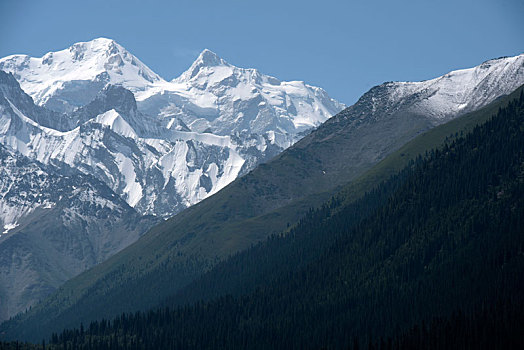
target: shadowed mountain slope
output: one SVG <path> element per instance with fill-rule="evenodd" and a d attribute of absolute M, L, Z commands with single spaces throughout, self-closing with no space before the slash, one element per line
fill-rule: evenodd
<path fill-rule="evenodd" d="M 524 94 L 522 88 L 516 97 L 484 124 L 417 159 L 356 201 L 347 201 L 345 192 L 340 192 L 318 209 L 311 211 L 284 235 L 275 235 L 261 244 L 225 260 L 173 298 L 167 305 L 185 298 L 212 300 L 172 309 L 163 308 L 141 313 L 124 314 L 110 321 L 92 322 L 81 330 L 66 330 L 50 338 L 57 347 L 70 344 L 113 348 L 254 349 L 311 349 L 326 348 L 361 349 L 369 343 L 368 349 L 463 349 L 522 348 L 524 267 Z"/>

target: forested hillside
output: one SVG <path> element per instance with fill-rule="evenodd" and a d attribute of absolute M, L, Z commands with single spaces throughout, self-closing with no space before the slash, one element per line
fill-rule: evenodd
<path fill-rule="evenodd" d="M 291 229 L 227 260 L 165 302 L 165 308 L 145 313 L 125 314 L 111 321 L 103 320 L 79 329 L 52 335 L 54 348 L 184 348 L 351 348 L 366 346 L 379 349 L 398 348 L 523 348 L 524 342 L 518 335 L 524 333 L 521 310 L 524 304 L 524 125 L 524 95 L 521 91 L 520 97 L 499 110 L 493 118 L 464 137 L 460 137 L 412 162 L 403 170 L 356 202 L 347 204 L 343 192 L 317 210 L 313 210 Z M 181 300 L 192 301 L 196 299 L 206 300 L 189 306 L 176 306 Z"/>

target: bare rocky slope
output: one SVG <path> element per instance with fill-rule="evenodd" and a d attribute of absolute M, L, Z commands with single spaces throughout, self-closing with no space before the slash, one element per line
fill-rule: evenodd
<path fill-rule="evenodd" d="M 83 271 L 105 260 L 138 239 L 157 219 L 140 215 L 103 183 L 90 176 L 71 169 L 67 169 L 51 165 L 45 165 L 13 152 L 0 145 L 0 210 L 12 222 L 16 219 L 18 225 L 0 236 L 0 319 L 4 320 L 17 313 L 25 310 L 46 297 L 66 281 Z"/>

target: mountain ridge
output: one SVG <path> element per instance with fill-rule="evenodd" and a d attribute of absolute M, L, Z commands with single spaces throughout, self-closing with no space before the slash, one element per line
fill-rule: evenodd
<path fill-rule="evenodd" d="M 294 92 L 298 88 L 301 94 L 320 101 L 306 113 L 312 116 L 321 115 L 320 119 L 315 116 L 311 121 L 301 120 L 299 124 L 306 123 L 308 127 L 316 126 L 346 106 L 328 97 L 324 90 L 297 81 L 281 82 L 275 78 L 261 74 L 255 69 L 246 69 L 233 66 L 208 49 L 203 50 L 190 67 L 178 77 L 167 82 L 112 39 L 100 38 L 87 42 L 77 43 L 66 49 L 56 52 L 50 52 L 39 58 L 34 58 L 24 55 L 13 55 L 0 59 L 0 69 L 13 73 L 25 91 L 34 98 L 37 105 L 48 105 L 55 95 L 58 102 L 67 104 L 68 95 L 77 90 L 82 94 L 68 98 L 74 102 L 75 98 L 84 99 L 76 107 L 87 104 L 105 84 L 121 85 L 134 93 L 139 105 L 143 105 L 142 111 L 151 116 L 168 116 L 175 113 L 180 117 L 186 115 L 191 116 L 191 120 L 186 116 L 184 122 L 188 125 L 195 122 L 206 125 L 195 125 L 192 129 L 201 132 L 212 126 L 205 123 L 206 118 L 216 118 L 231 109 L 235 101 L 249 101 L 254 96 L 257 104 L 266 102 L 273 121 L 282 114 L 285 119 L 297 118 L 296 114 L 291 107 L 286 106 L 286 89 Z M 200 72 L 213 86 L 227 78 L 227 84 L 238 84 L 230 87 L 236 89 L 225 106 L 220 106 L 221 90 L 206 90 L 207 83 L 198 78 Z M 287 125 L 286 132 L 299 133 L 305 128 Z M 261 86 L 251 84 L 252 79 L 259 82 L 268 81 L 272 83 Z M 249 120 L 257 119 L 256 110 L 249 110 Z M 269 131 L 261 129 L 251 130 L 248 125 L 248 133 L 259 133 Z M 291 84 L 288 88 L 277 89 L 281 83 Z M 287 143 L 293 142 L 293 138 L 287 138 Z M 165 108 L 176 109 L 168 113 Z M 218 68 L 217 72 L 210 71 L 211 68 Z M 254 89 L 258 92 L 254 95 L 250 91 Z M 66 96 L 61 97 L 61 88 Z M 178 113 L 177 108 L 182 108 L 182 113 Z M 227 116 L 235 120 L 238 116 Z M 269 89 L 269 95 L 263 92 Z M 216 127 L 221 123 L 214 123 Z"/>
<path fill-rule="evenodd" d="M 156 227 L 137 244 L 95 270 L 125 276 L 136 267 L 140 277 L 154 276 L 166 269 L 173 277 L 170 288 L 178 288 L 228 255 L 249 246 L 295 222 L 311 204 L 342 184 L 357 178 L 386 156 L 425 131 L 465 113 L 466 108 L 457 108 L 464 100 L 451 100 L 446 113 L 438 116 L 425 112 L 429 101 L 439 107 L 448 91 L 439 84 L 449 78 L 440 77 L 432 84 L 412 83 L 422 88 L 404 96 L 395 88 L 406 84 L 384 84 L 371 90 L 354 105 L 339 113 L 282 153 L 277 134 L 268 132 L 263 135 L 241 132 L 225 135 L 212 131 L 192 131 L 208 111 L 197 110 L 195 119 L 185 120 L 169 113 L 160 116 L 144 113 L 149 107 L 122 86 L 103 86 L 92 101 L 99 101 L 79 108 L 73 111 L 82 119 L 82 111 L 86 110 L 85 121 L 70 132 L 47 130 L 17 108 L 14 101 L 5 100 L 2 116 L 7 126 L 0 135 L 3 143 L 37 160 L 61 162 L 95 176 L 142 213 L 152 213 L 155 208 L 169 216 L 202 199 L 207 199 Z M 522 64 L 523 54 L 510 59 L 495 61 L 492 66 L 481 69 L 482 74 L 469 87 L 476 99 L 472 109 L 487 105 L 516 84 L 524 82 Z M 291 87 L 260 75 L 254 70 L 227 67 L 227 72 L 208 71 L 201 66 L 191 87 L 206 97 L 217 87 L 230 88 L 252 83 L 261 88 L 272 86 Z M 277 98 L 269 93 L 257 93 L 259 97 L 247 96 L 238 100 L 241 106 L 255 101 L 257 108 L 261 102 Z M 100 273 L 94 282 L 86 274 L 87 285 L 103 283 L 109 291 L 113 286 L 113 280 L 104 280 L 109 276 Z M 139 129 L 140 117 L 157 121 L 159 126 Z M 254 121 L 273 120 L 264 112 L 259 111 Z M 153 90 L 153 96 L 170 99 L 176 96 Z M 486 87 L 490 93 L 477 95 L 476 86 Z M 250 171 L 257 164 L 276 155 L 273 160 Z M 473 76 L 479 67 L 466 70 L 467 76 Z M 46 144 L 54 153 L 44 152 L 40 144 Z M 146 245 L 143 255 L 137 253 L 137 246 Z M 468 83 L 461 72 L 457 82 Z M 125 262 L 121 269 L 113 270 L 116 263 Z M 241 174 L 247 174 L 231 185 L 226 186 Z M 509 65 L 512 71 L 506 75 L 503 68 Z M 210 78 L 211 84 L 198 85 Z M 70 147 L 70 141 L 82 147 Z M 225 100 L 234 103 L 229 94 Z M 121 299 L 123 308 L 127 300 Z M 163 189 L 158 196 L 158 187 Z"/>
<path fill-rule="evenodd" d="M 139 285 L 147 284 L 157 292 L 174 293 L 204 271 L 215 265 L 221 258 L 246 248 L 270 235 L 286 229 L 287 225 L 294 223 L 311 208 L 330 198 L 330 193 L 324 194 L 315 192 L 327 188 L 317 181 L 312 188 L 308 186 L 293 186 L 288 194 L 293 198 L 300 192 L 303 196 L 308 192 L 319 197 L 313 200 L 302 197 L 305 202 L 299 203 L 298 198 L 288 209 L 281 207 L 285 203 L 279 195 L 280 190 L 289 191 L 285 186 L 277 187 L 278 181 L 272 184 L 269 174 L 277 178 L 281 174 L 283 179 L 289 177 L 289 169 L 298 170 L 301 161 L 315 160 L 315 151 L 307 156 L 297 145 L 267 164 L 256 169 L 250 175 L 240 178 L 225 189 L 154 228 L 139 241 L 104 263 L 66 283 L 60 292 L 42 304 L 34 308 L 33 312 L 42 307 L 49 307 L 53 315 L 59 314 L 70 322 L 79 322 L 78 316 L 83 312 L 83 322 L 102 316 L 92 305 L 103 307 L 104 317 L 126 310 L 138 300 L 149 308 L 162 301 L 162 295 L 143 295 Z M 370 172 L 371 182 L 366 179 L 357 181 L 357 189 L 349 187 L 349 198 L 356 199 L 373 185 L 385 179 L 384 174 L 391 174 L 399 170 L 398 164 L 405 164 L 409 159 L 442 142 L 451 134 L 474 126 L 476 120 L 482 120 L 507 98 L 502 99 L 482 110 L 452 121 L 453 127 L 449 128 L 443 125 L 421 136 L 426 142 L 413 142 L 410 149 L 403 149 L 393 156 L 393 164 L 379 165 L 380 173 Z M 340 185 L 354 178 L 346 170 L 340 169 Z M 120 289 L 114 284 L 115 280 L 128 281 L 125 289 Z M 287 164 L 276 174 L 274 162 Z M 125 294 L 134 291 L 132 299 L 126 301 Z M 103 301 L 109 298 L 114 301 L 109 304 Z M 75 288 L 83 292 L 76 295 Z M 345 152 L 337 152 L 339 156 Z"/>

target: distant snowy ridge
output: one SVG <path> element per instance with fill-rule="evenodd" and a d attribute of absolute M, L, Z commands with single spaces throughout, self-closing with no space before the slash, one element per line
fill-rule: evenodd
<path fill-rule="evenodd" d="M 44 163 L 62 162 L 102 181 L 129 204 L 141 213 L 168 217 L 216 192 L 263 161 L 268 160 L 303 137 L 308 131 L 326 121 L 346 106 L 329 97 L 324 90 L 297 81 L 283 82 L 252 69 L 237 68 L 208 50 L 204 50 L 187 71 L 171 81 L 164 80 L 113 40 L 100 38 L 36 58 L 23 55 L 13 55 L 0 59 L 0 69 L 11 72 L 38 106 L 33 106 L 31 98 L 12 87 L 4 91 L 6 98 L 1 116 L 0 142 L 26 156 Z M 369 121 L 384 118 L 395 113 L 423 115 L 431 125 L 437 125 L 466 112 L 480 108 L 524 83 L 523 66 L 524 55 L 488 61 L 474 68 L 455 71 L 429 81 L 385 83 L 370 90 L 353 106 L 351 115 Z"/>
<path fill-rule="evenodd" d="M 13 55 L 0 59 L 0 70 L 12 73 L 22 88 L 41 108 L 33 106 L 27 95 L 12 91 L 4 94 L 8 100 L 3 107 L 11 112 L 2 114 L 4 122 L 0 136 L 1 142 L 24 155 L 45 163 L 59 161 L 96 176 L 141 213 L 168 217 L 216 192 L 260 162 L 269 159 L 298 140 L 309 131 L 346 107 L 328 96 L 324 90 L 299 82 L 281 82 L 275 78 L 261 74 L 256 69 L 242 69 L 231 65 L 207 49 L 203 51 L 188 70 L 172 81 L 165 81 L 113 40 L 101 38 L 87 42 L 74 44 L 70 48 L 35 58 L 24 55 Z"/>
<path fill-rule="evenodd" d="M 0 142 L 26 156 L 44 163 L 59 162 L 96 176 L 141 213 L 168 217 L 216 192 L 260 162 L 269 159 L 299 139 L 311 129 L 346 107 L 331 98 L 321 89 L 299 82 L 281 82 L 275 78 L 263 75 L 254 69 L 236 68 L 208 50 L 204 50 L 188 70 L 179 77 L 168 83 L 113 40 L 102 38 L 87 42 L 74 44 L 70 48 L 35 58 L 24 55 L 13 55 L 0 59 L 0 69 L 12 73 L 24 91 L 32 97 L 36 104 L 46 108 L 35 107 L 29 96 L 19 92 L 12 82 L 4 85 L 3 124 L 0 133 Z"/>
<path fill-rule="evenodd" d="M 260 73 L 255 69 L 245 69 L 232 66 L 209 50 L 204 50 L 186 72 L 169 82 L 160 77 L 120 45 L 110 39 L 100 38 L 88 42 L 78 43 L 65 50 L 47 53 L 42 58 L 35 58 L 24 55 L 13 55 L 0 59 L 0 69 L 14 74 L 24 91 L 33 97 L 35 103 L 61 112 L 73 110 L 90 102 L 106 84 L 121 85 L 135 94 L 139 110 L 150 116 L 157 116 L 164 126 L 170 126 L 178 119 L 193 131 L 201 132 L 205 131 L 220 135 L 239 134 L 271 134 L 272 141 L 284 149 L 297 140 L 301 132 L 317 126 L 344 108 L 344 105 L 330 98 L 324 90 L 297 81 L 282 82 L 275 78 Z"/>

